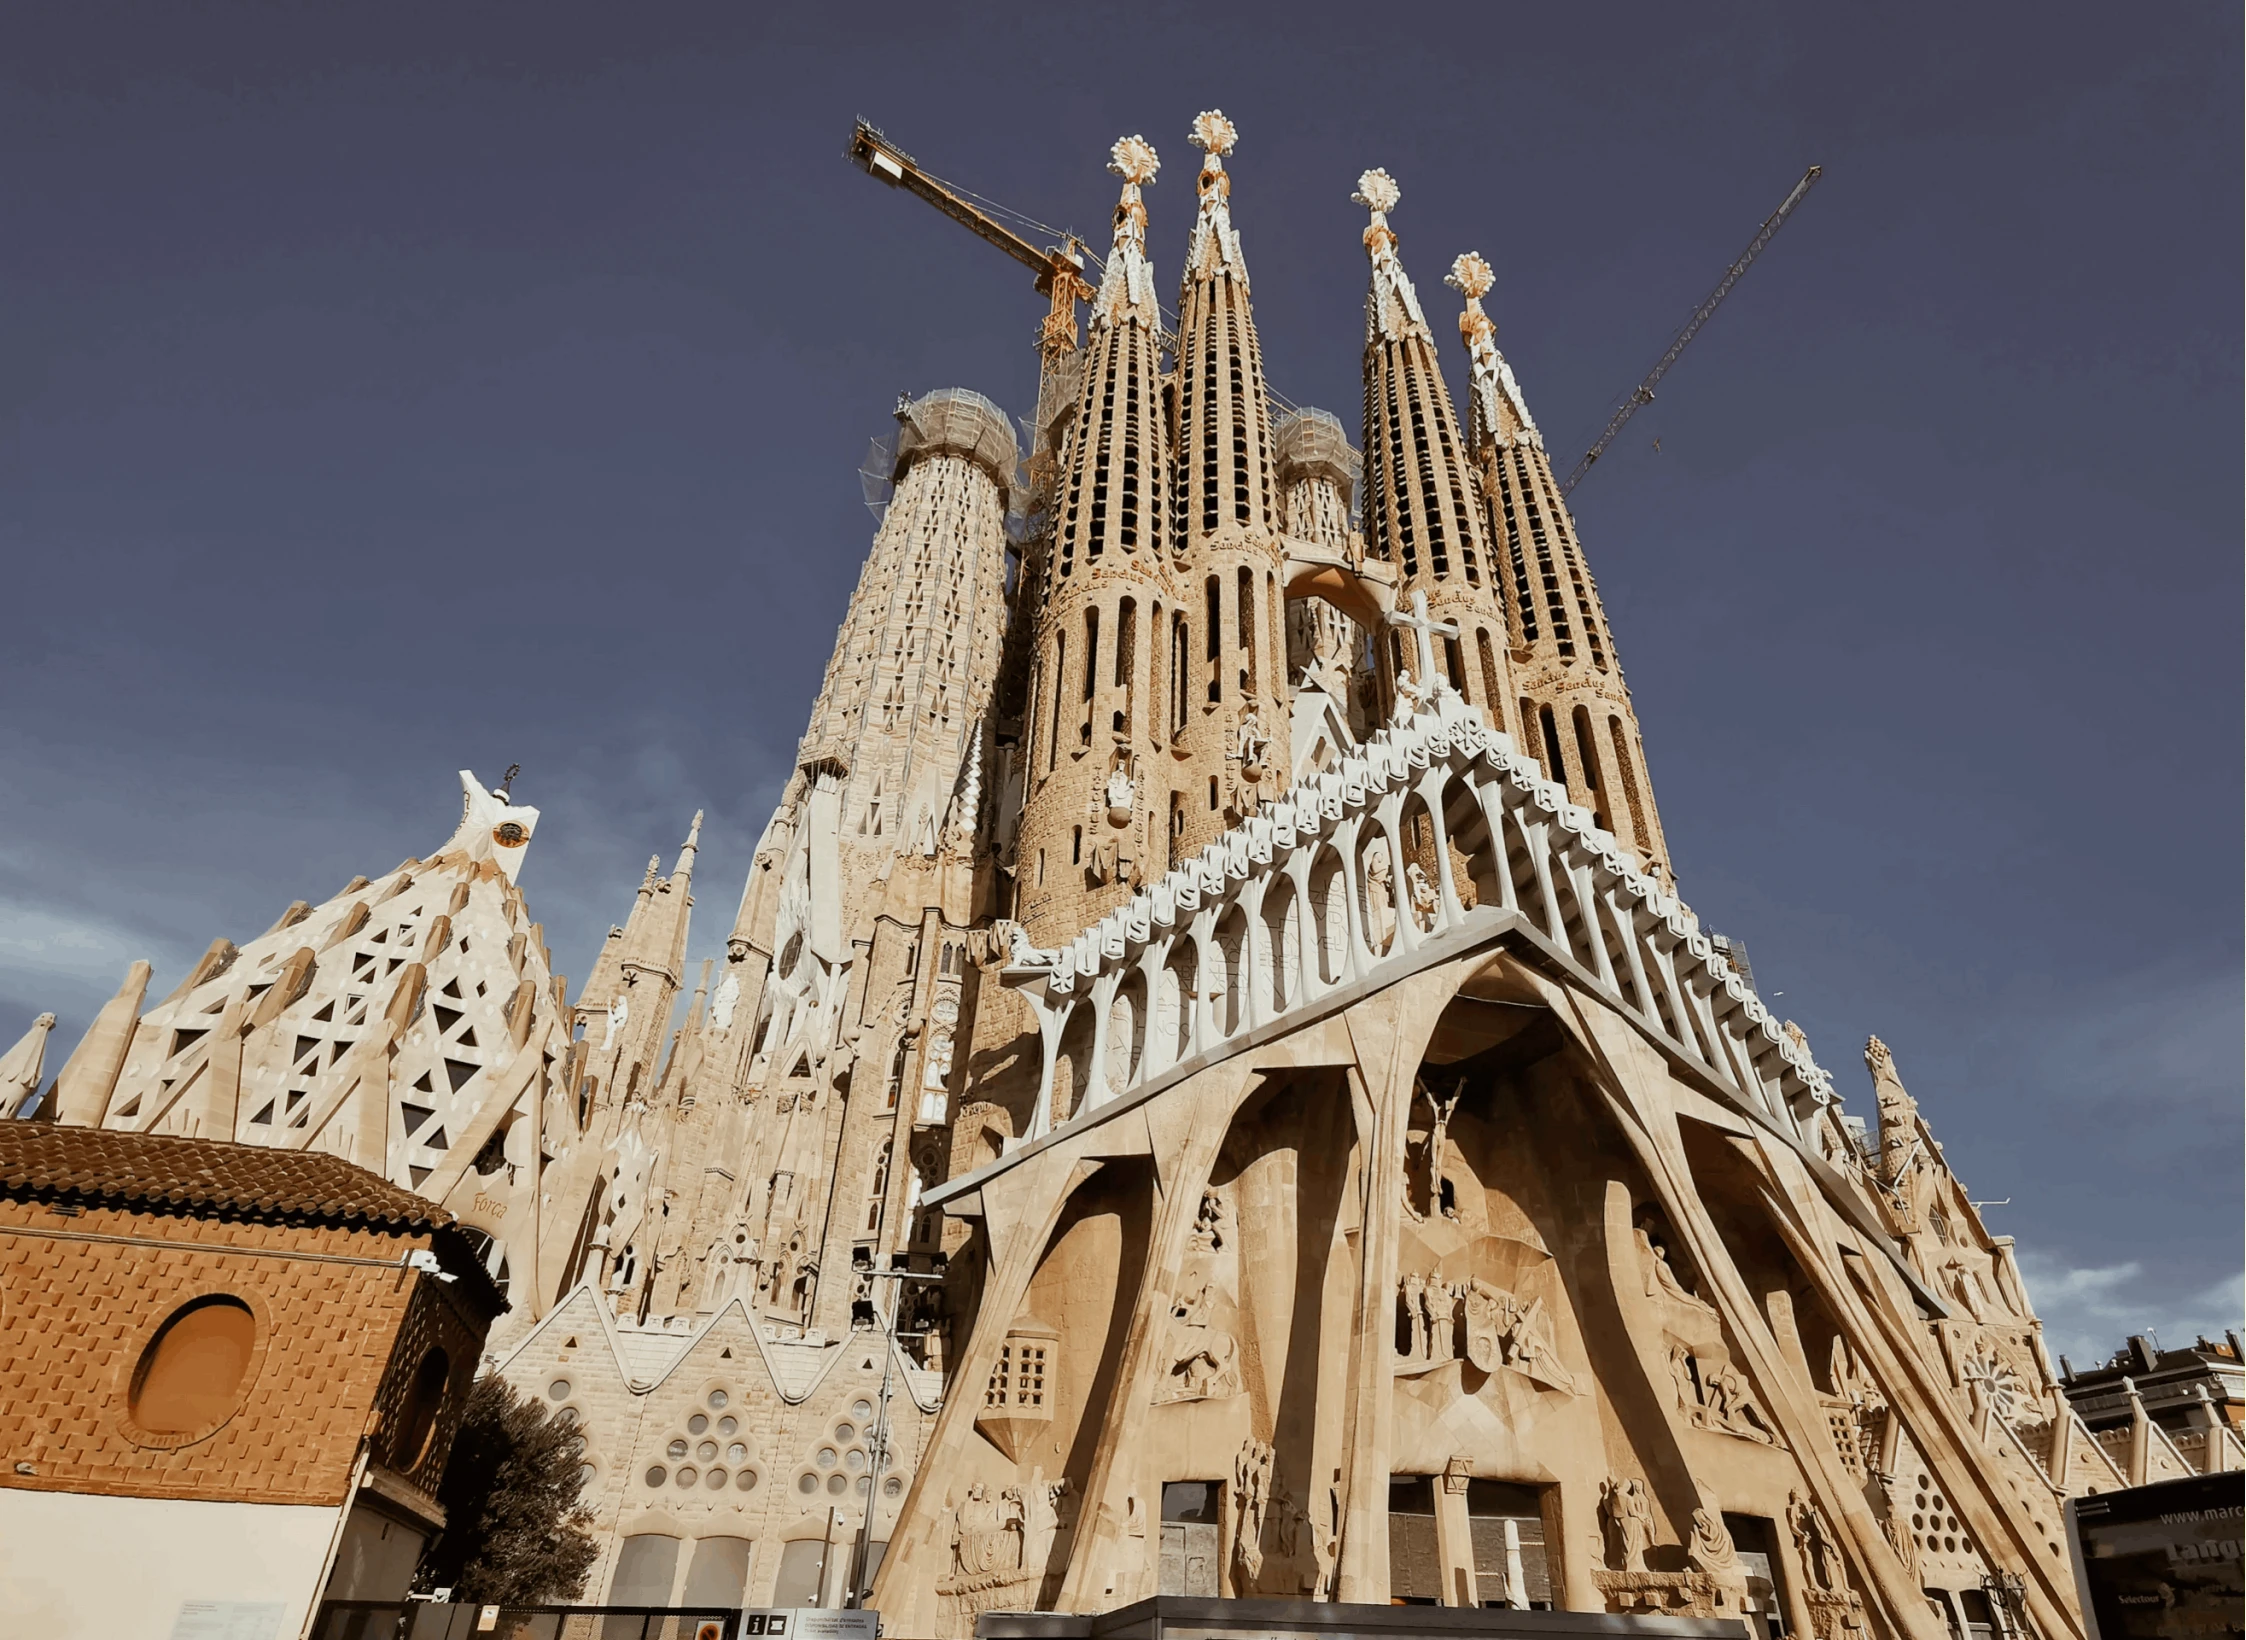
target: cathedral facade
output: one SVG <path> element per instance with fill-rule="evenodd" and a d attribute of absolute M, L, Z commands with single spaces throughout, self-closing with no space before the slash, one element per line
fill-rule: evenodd
<path fill-rule="evenodd" d="M 1233 202 L 1233 125 L 1212 111 L 1189 134 L 1201 156 L 1172 329 L 1149 232 L 1154 146 L 1117 142 L 1115 231 L 1082 335 L 1050 325 L 1032 449 L 989 399 L 955 388 L 899 403 L 887 501 L 780 803 L 757 845 L 722 958 L 686 973 L 700 817 L 667 875 L 656 859 L 573 1000 L 515 883 L 539 814 L 464 774 L 462 820 L 438 849 L 211 951 L 154 1007 L 141 964 L 42 1093 L 43 1024 L 0 1067 L 0 1098 L 52 1120 L 332 1151 L 443 1204 L 470 1229 L 513 1308 L 493 1332 L 495 1368 L 576 1423 L 605 1552 L 587 1599 L 837 1605 L 865 1580 L 891 1634 L 965 1637 L 987 1610 L 1100 1611 L 1157 1593 L 1744 1618 L 1765 1640 L 2082 1634 L 2060 1529 L 2065 1498 L 2125 1479 L 2060 1392 L 2008 1239 L 1988 1234 L 1879 1042 L 1868 1048 L 1877 1126 L 1853 1119 L 1797 1029 L 1772 1017 L 1680 900 L 1615 636 L 1521 387 L 1497 346 L 1486 261 L 1456 258 L 1463 415 L 1392 221 L 1401 190 L 1380 170 L 1359 179 L 1368 270 L 1359 443 L 1324 411 L 1274 409 Z"/>

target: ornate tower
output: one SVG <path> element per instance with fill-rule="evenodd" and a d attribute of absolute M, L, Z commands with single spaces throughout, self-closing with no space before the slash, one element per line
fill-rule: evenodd
<path fill-rule="evenodd" d="M 1402 597 L 1425 594 L 1431 619 L 1457 628 L 1436 640 L 1437 664 L 1446 681 L 1485 713 L 1495 728 L 1512 730 L 1508 616 L 1487 539 L 1484 515 L 1473 494 L 1464 441 L 1440 369 L 1432 335 L 1411 282 L 1396 257 L 1397 239 L 1386 218 L 1401 197 L 1394 179 L 1378 169 L 1363 173 L 1354 199 L 1372 212 L 1364 240 L 1371 265 L 1364 362 L 1364 528 L 1370 555 L 1397 564 Z M 1394 628 L 1376 645 L 1381 706 L 1393 707 L 1398 671 L 1414 669 L 1409 634 Z"/>
<path fill-rule="evenodd" d="M 1208 110 L 1195 119 L 1190 139 L 1206 156 L 1198 180 L 1199 206 L 1181 283 L 1178 382 L 1179 533 L 1184 543 L 1181 570 L 1189 607 L 1173 621 L 1172 645 L 1198 625 L 1200 644 L 1170 658 L 1177 699 L 1171 735 L 1174 785 L 1169 826 L 1171 859 L 1200 848 L 1288 784 L 1289 706 L 1276 450 L 1244 256 L 1229 214 L 1230 178 L 1222 163 L 1236 142 L 1236 129 L 1221 112 Z"/>
<path fill-rule="evenodd" d="M 1116 142 L 1110 168 L 1123 179 L 1111 253 L 1092 307 L 1078 409 L 1064 454 L 1027 710 L 1022 817 L 1016 842 L 1016 915 L 1038 939 L 1065 939 L 1124 898 L 1141 879 L 1166 868 L 1180 810 L 1195 793 L 1184 778 L 1194 743 L 1186 733 L 1207 694 L 1191 664 L 1203 618 L 1184 596 L 1171 566 L 1173 470 L 1161 364 L 1161 316 L 1145 245 L 1146 218 L 1140 190 L 1154 180 L 1160 162 L 1151 146 L 1135 135 Z"/>
<path fill-rule="evenodd" d="M 1362 461 L 1348 441 L 1339 420 L 1326 411 L 1305 407 L 1277 422 L 1275 448 L 1284 529 L 1288 535 L 1347 561 L 1362 555 L 1364 543 L 1353 527 L 1354 498 L 1362 475 Z M 1289 672 L 1303 674 L 1347 708 L 1364 639 L 1355 622 L 1322 598 L 1297 598 L 1287 606 Z"/>
<path fill-rule="evenodd" d="M 1492 537 L 1500 542 L 1518 613 L 1514 672 L 1521 745 L 1542 761 L 1547 772 L 1645 864 L 1666 874 L 1669 864 L 1631 699 L 1622 677 L 1594 579 L 1588 570 L 1541 438 L 1509 366 L 1495 344 L 1495 326 L 1480 304 L 1494 283 L 1489 263 L 1476 253 L 1458 257 L 1446 282 L 1467 298 L 1460 324 L 1471 367 L 1469 435 L 1476 485 Z"/>

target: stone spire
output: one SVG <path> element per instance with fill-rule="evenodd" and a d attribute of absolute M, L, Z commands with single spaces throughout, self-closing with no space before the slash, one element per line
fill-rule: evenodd
<path fill-rule="evenodd" d="M 1183 595 L 1169 555 L 1184 543 L 1164 510 L 1173 493 L 1159 309 L 1146 256 L 1143 187 L 1154 180 L 1159 160 L 1142 137 L 1117 141 L 1110 168 L 1123 179 L 1112 248 L 1093 307 L 1076 414 L 1064 455 L 1023 739 L 1023 800 L 1014 856 L 1014 913 L 1039 939 L 1064 939 L 1126 896 L 1150 871 L 1164 869 L 1186 805 L 1197 797 L 1163 753 L 1187 728 L 1189 679 L 1179 676 L 1201 623 Z"/>
<path fill-rule="evenodd" d="M 44 1012 L 36 1017 L 27 1033 L 4 1055 L 0 1055 L 0 1120 L 14 1118 L 38 1090 L 43 1070 L 46 1041 L 57 1017 L 51 1012 Z"/>
<path fill-rule="evenodd" d="M 1396 564 L 1402 601 L 1424 592 L 1432 619 L 1458 629 L 1438 640 L 1437 661 L 1442 680 L 1458 690 L 1500 729 L 1512 730 L 1508 617 L 1487 544 L 1485 519 L 1471 492 L 1466 450 L 1420 301 L 1397 256 L 1397 237 L 1387 221 L 1401 194 L 1392 177 L 1377 168 L 1362 174 L 1354 199 L 1372 213 L 1363 240 L 1372 266 L 1366 308 L 1363 465 L 1364 525 L 1369 554 Z M 1392 629 L 1377 646 L 1383 706 L 1394 703 L 1397 673 L 1413 666 L 1404 633 Z"/>
<path fill-rule="evenodd" d="M 1513 588 L 1515 685 L 1524 748 L 1543 761 L 1547 772 L 1648 868 L 1666 874 L 1669 864 L 1638 725 L 1600 602 L 1542 440 L 1513 372 L 1496 345 L 1494 324 L 1480 303 L 1495 282 L 1489 262 L 1472 251 L 1457 258 L 1446 282 L 1467 299 L 1459 324 L 1470 364 L 1470 450 L 1478 495 Z"/>
<path fill-rule="evenodd" d="M 1204 641 L 1172 664 L 1196 709 L 1174 713 L 1168 741 L 1173 754 L 1183 750 L 1197 778 L 1185 788 L 1167 855 L 1194 851 L 1249 814 L 1288 783 L 1289 705 L 1275 442 L 1244 257 L 1228 211 L 1231 180 L 1223 165 L 1238 136 L 1232 122 L 1213 109 L 1195 119 L 1190 139 L 1206 156 L 1198 181 L 1199 207 L 1179 296 L 1178 489 L 1188 627 L 1199 625 Z M 1214 802 L 1204 784 L 1215 777 Z"/>

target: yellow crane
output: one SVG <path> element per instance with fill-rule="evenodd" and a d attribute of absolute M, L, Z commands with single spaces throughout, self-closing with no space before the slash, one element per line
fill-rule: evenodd
<path fill-rule="evenodd" d="M 1048 311 L 1039 335 L 1040 385 L 1029 476 L 1031 512 L 1042 511 L 1048 492 L 1061 429 L 1056 424 L 1072 404 L 1074 384 L 1073 356 L 1079 348 L 1077 303 L 1091 300 L 1095 290 L 1084 278 L 1085 250 L 1075 235 L 1059 234 L 1059 244 L 1041 248 L 1001 221 L 969 191 L 935 177 L 878 128 L 861 118 L 855 122 L 848 158 L 875 179 L 914 194 L 1033 271 L 1036 291 L 1048 298 Z"/>

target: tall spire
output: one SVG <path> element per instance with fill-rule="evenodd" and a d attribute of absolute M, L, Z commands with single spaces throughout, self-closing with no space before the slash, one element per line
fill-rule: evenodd
<path fill-rule="evenodd" d="M 1365 171 L 1352 198 L 1371 212 L 1363 240 L 1370 262 L 1364 367 L 1363 512 L 1368 552 L 1397 565 L 1402 595 L 1424 592 L 1433 615 L 1457 631 L 1443 639 L 1437 670 L 1497 727 L 1510 730 L 1509 625 L 1501 588 L 1492 571 L 1483 512 L 1471 492 L 1467 453 L 1419 298 L 1397 255 L 1398 240 L 1388 221 L 1401 192 L 1387 171 Z M 1378 645 L 1383 704 L 1394 701 L 1397 672 L 1408 669 L 1407 649 L 1393 629 Z"/>
<path fill-rule="evenodd" d="M 1594 578 L 1588 570 L 1541 438 L 1513 372 L 1496 345 L 1495 324 L 1481 304 L 1495 282 L 1490 263 L 1476 252 L 1457 257 L 1445 282 L 1466 298 L 1459 329 L 1470 359 L 1470 455 L 1489 537 L 1500 544 L 1504 568 L 1491 567 L 1513 587 L 1513 667 L 1525 748 L 1545 763 L 1547 773 L 1649 867 L 1667 870 L 1666 849 L 1645 763 L 1639 724 L 1621 675 Z"/>
<path fill-rule="evenodd" d="M 1189 138 L 1206 156 L 1198 180 L 1198 210 L 1180 290 L 1177 413 L 1180 528 L 1185 541 L 1180 566 L 1190 623 L 1202 627 L 1204 641 L 1185 656 L 1180 679 L 1198 705 L 1168 736 L 1185 800 L 1176 807 L 1167 854 L 1174 857 L 1198 848 L 1250 814 L 1285 785 L 1292 768 L 1282 750 L 1291 744 L 1275 442 L 1245 262 L 1229 209 L 1231 182 L 1223 161 L 1237 143 L 1237 128 L 1219 111 L 1209 110 L 1195 119 Z"/>
<path fill-rule="evenodd" d="M 1470 364 L 1469 415 L 1469 445 L 1477 451 L 1486 440 L 1508 448 L 1516 440 L 1525 440 L 1541 451 L 1543 442 L 1508 363 L 1495 345 L 1495 326 L 1479 300 L 1494 287 L 1494 273 L 1488 261 L 1477 253 L 1469 251 L 1456 258 L 1444 283 L 1464 296 L 1466 304 L 1460 319 L 1460 333 L 1468 349 Z"/>
<path fill-rule="evenodd" d="M 1065 447 L 1037 630 L 1024 735 L 1023 806 L 1015 843 L 1014 913 L 1040 938 L 1067 938 L 1130 892 L 1165 835 L 1155 807 L 1176 797 L 1150 790 L 1159 771 L 1167 788 L 1172 771 L 1154 761 L 1180 725 L 1174 677 L 1167 710 L 1159 696 L 1174 649 L 1169 627 L 1184 614 L 1170 555 L 1185 544 L 1164 511 L 1173 493 L 1173 460 L 1163 372 L 1161 315 L 1147 254 L 1143 191 L 1160 167 L 1154 149 L 1140 136 L 1115 142 L 1109 168 L 1122 179 L 1113 245 L 1093 307 L 1075 416 Z"/>
<path fill-rule="evenodd" d="M 1141 190 L 1155 181 L 1160 162 L 1154 148 L 1138 135 L 1121 138 L 1113 145 L 1108 169 L 1124 180 L 1115 214 L 1112 250 L 1093 304 L 1093 323 L 1112 326 L 1127 316 L 1141 319 L 1159 329 L 1159 310 L 1151 266 L 1146 253 L 1146 216 Z"/>
<path fill-rule="evenodd" d="M 682 846 L 673 875 L 682 887 L 690 881 L 698 853 L 699 835 L 704 817 L 704 811 L 698 809 L 693 816 L 688 836 Z"/>

